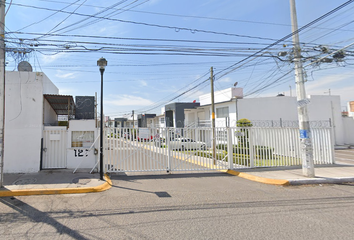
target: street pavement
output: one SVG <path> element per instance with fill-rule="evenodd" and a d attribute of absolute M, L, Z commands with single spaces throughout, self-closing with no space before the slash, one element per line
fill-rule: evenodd
<path fill-rule="evenodd" d="M 105 175 L 105 180 L 100 180 L 98 173 L 89 174 L 89 170 L 82 169 L 80 172 L 73 173 L 72 170 L 47 170 L 36 173 L 16 174 L 11 174 L 5 173 L 3 186 L 0 190 L 0 197 L 13 196 L 39 195 L 60 194 L 87 193 L 90 192 L 99 192 L 107 190 L 111 187 L 111 182 L 109 177 Z M 340 150 L 336 150 L 336 164 L 330 165 L 315 165 L 315 177 L 311 178 L 307 177 L 302 174 L 301 166 L 295 166 L 272 168 L 261 168 L 232 170 L 224 171 L 225 173 L 237 176 L 248 180 L 266 184 L 279 185 L 327 184 L 336 184 L 354 182 L 354 149 L 344 149 Z"/>
<path fill-rule="evenodd" d="M 110 190 L 98 193 L 4 197 L 0 197 L 0 239 L 34 240 L 61 239 L 143 239 L 166 239 L 170 240 L 189 239 L 197 240 L 212 239 L 285 239 L 289 240 L 310 239 L 353 239 L 354 230 L 352 226 L 354 218 L 354 183 L 289 186 L 279 186 L 260 183 L 218 172 L 165 174 L 137 173 L 111 174 L 112 186 Z"/>

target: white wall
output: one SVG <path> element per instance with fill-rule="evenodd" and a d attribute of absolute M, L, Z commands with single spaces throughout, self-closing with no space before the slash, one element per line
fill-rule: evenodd
<path fill-rule="evenodd" d="M 43 105 L 44 109 L 43 113 L 44 115 L 43 120 L 44 125 L 52 125 L 56 124 L 58 120 L 56 112 L 53 109 L 50 105 L 48 101 L 44 98 L 43 100 L 44 106 Z"/>
<path fill-rule="evenodd" d="M 344 143 L 350 145 L 354 145 L 354 119 L 350 117 L 343 117 L 343 123 L 345 131 L 344 132 L 345 136 L 345 140 Z"/>
<path fill-rule="evenodd" d="M 297 102 L 296 97 L 291 97 L 284 96 L 280 97 L 252 98 L 238 100 L 238 107 L 239 119 L 244 118 L 251 120 L 278 120 L 280 119 L 285 120 L 298 121 Z M 308 112 L 310 121 L 316 121 L 331 120 L 335 136 L 335 144 L 340 145 L 344 144 L 344 130 L 342 122 L 341 111 L 340 96 L 316 95 L 309 96 L 310 102 L 308 105 Z"/>
<path fill-rule="evenodd" d="M 5 90 L 5 125 L 4 148 L 4 172 L 9 173 L 34 172 L 38 172 L 40 167 L 41 140 L 43 132 L 43 89 L 45 84 L 46 93 L 54 94 L 58 93 L 57 89 L 43 73 L 25 72 L 6 72 L 5 79 L 6 83 Z"/>
<path fill-rule="evenodd" d="M 99 149 L 99 140 L 97 138 L 99 133 L 98 129 L 95 128 L 95 120 L 70 120 L 69 122 L 67 146 L 67 168 L 71 169 L 80 168 L 87 168 L 92 169 L 94 166 L 98 158 L 98 155 L 94 155 L 94 148 Z M 94 146 L 91 151 L 86 151 L 91 147 L 72 147 L 71 143 L 72 137 L 72 131 L 94 131 L 94 141 L 97 140 Z M 80 149 L 84 151 L 83 157 L 77 154 Z"/>
<path fill-rule="evenodd" d="M 214 92 L 214 103 L 219 103 L 229 101 L 234 97 L 243 98 L 243 88 L 230 88 Z M 200 106 L 208 105 L 211 104 L 211 95 L 209 92 L 208 94 L 202 95 L 199 98 Z"/>
<path fill-rule="evenodd" d="M 42 84 L 43 88 L 43 94 L 59 94 L 59 90 L 51 81 L 44 73 L 40 72 L 39 72 L 35 74 L 37 77 L 41 77 Z"/>
<path fill-rule="evenodd" d="M 297 102 L 296 97 L 281 96 L 283 97 L 273 97 L 253 98 L 237 99 L 237 105 L 238 119 L 246 118 L 252 121 L 280 120 L 287 121 L 298 121 Z M 328 121 L 330 118 L 334 130 L 335 138 L 335 145 L 343 145 L 345 141 L 344 129 L 341 114 L 340 96 L 316 95 L 309 96 L 310 102 L 308 105 L 308 110 L 310 121 Z M 215 109 L 222 107 L 229 107 L 229 120 L 230 126 L 236 126 L 236 98 L 231 101 L 215 104 Z M 225 127 L 225 119 L 221 119 L 216 117 L 216 127 Z M 209 116 L 208 110 L 208 106 L 204 106 L 204 110 L 206 116 Z M 196 111 L 201 111 L 203 107 L 199 107 Z"/>
<path fill-rule="evenodd" d="M 278 120 L 281 118 L 284 120 L 298 120 L 297 116 L 296 99 L 295 97 L 290 97 L 285 96 L 281 97 L 273 97 L 255 98 L 237 99 L 238 115 L 239 113 L 238 119 L 246 118 L 250 120 Z"/>

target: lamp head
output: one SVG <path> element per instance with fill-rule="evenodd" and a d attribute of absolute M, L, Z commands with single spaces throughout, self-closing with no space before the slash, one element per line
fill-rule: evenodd
<path fill-rule="evenodd" d="M 101 67 L 99 68 L 101 69 L 105 69 L 105 68 L 107 65 L 107 60 L 105 58 L 101 57 L 97 62 L 97 66 Z"/>

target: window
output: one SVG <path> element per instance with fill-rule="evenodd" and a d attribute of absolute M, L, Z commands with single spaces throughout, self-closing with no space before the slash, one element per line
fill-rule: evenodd
<path fill-rule="evenodd" d="M 161 118 L 160 119 L 160 123 L 165 123 L 165 118 L 163 117 Z"/>
<path fill-rule="evenodd" d="M 216 117 L 218 118 L 222 118 L 229 117 L 229 108 L 227 107 L 223 107 L 221 108 L 217 108 L 216 111 Z"/>
<path fill-rule="evenodd" d="M 216 136 L 217 141 L 219 141 L 226 142 L 227 140 L 227 132 L 225 131 L 217 131 Z"/>
<path fill-rule="evenodd" d="M 71 141 L 72 139 L 71 147 L 81 147 L 90 148 L 94 141 L 94 132 L 92 131 L 74 131 L 72 132 Z"/>

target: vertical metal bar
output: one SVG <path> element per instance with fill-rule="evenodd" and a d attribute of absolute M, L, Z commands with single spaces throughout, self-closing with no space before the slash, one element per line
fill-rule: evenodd
<path fill-rule="evenodd" d="M 254 168 L 254 157 L 255 153 L 254 155 L 253 139 L 253 131 L 252 131 L 253 129 L 249 127 L 248 130 L 249 140 L 249 144 L 250 160 L 250 167 L 253 168 Z"/>
<path fill-rule="evenodd" d="M 233 169 L 234 168 L 233 161 L 233 150 L 232 137 L 231 128 L 229 128 L 231 127 L 227 128 L 227 142 L 228 158 L 228 167 L 229 169 Z"/>
<path fill-rule="evenodd" d="M 166 128 L 166 140 L 168 152 L 167 151 L 168 155 L 168 161 L 167 172 L 170 173 L 171 169 L 171 151 L 172 151 L 170 147 L 170 135 L 169 128 Z"/>

